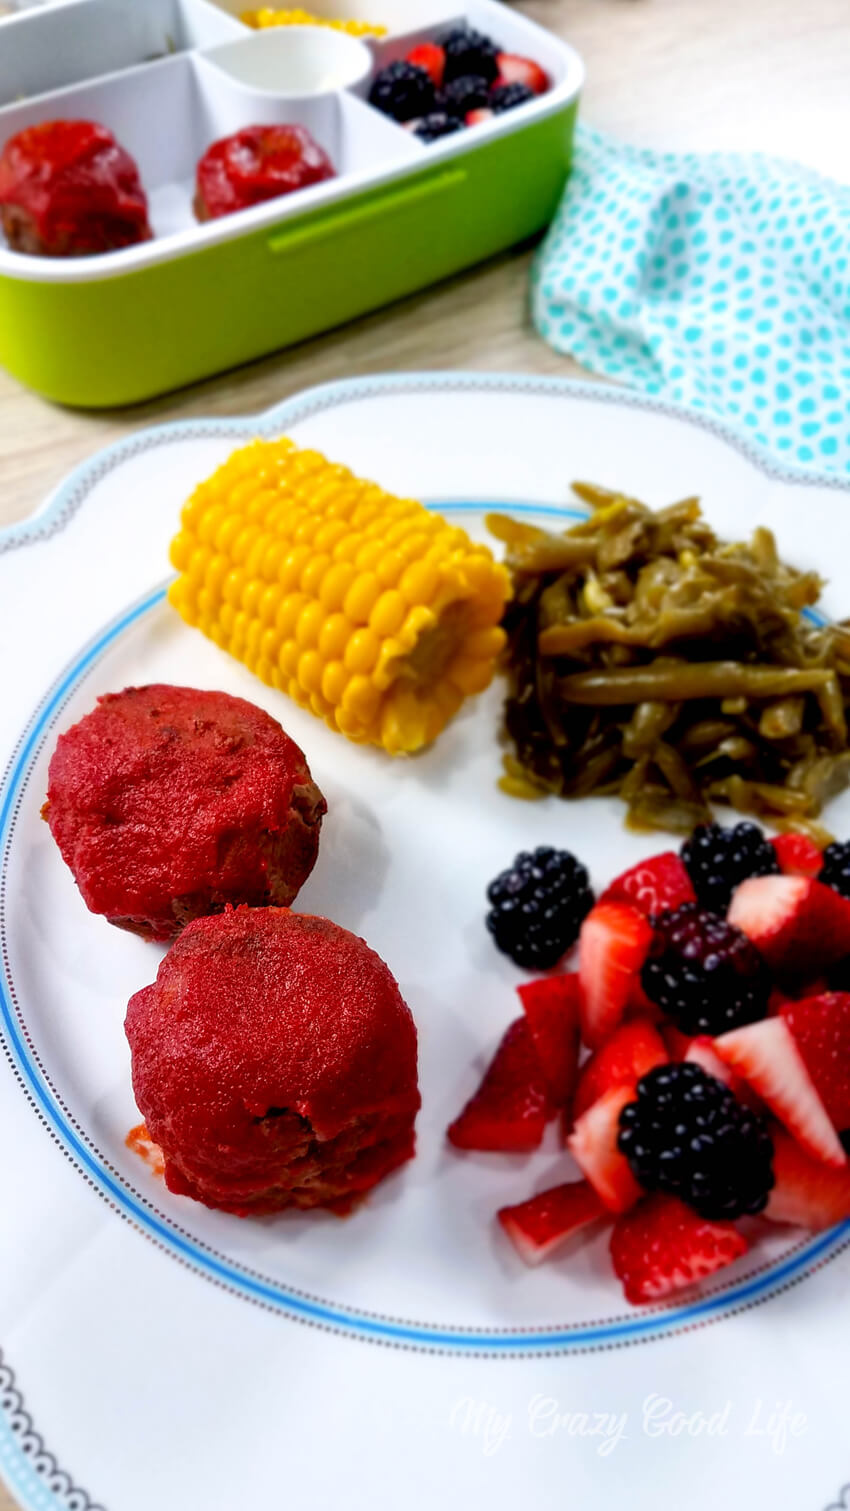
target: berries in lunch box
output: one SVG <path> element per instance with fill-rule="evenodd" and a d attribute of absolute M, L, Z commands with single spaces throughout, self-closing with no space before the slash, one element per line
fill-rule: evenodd
<path fill-rule="evenodd" d="M 425 143 L 431 143 L 453 134 L 463 128 L 463 123 L 455 117 L 442 112 L 434 112 L 411 124 L 412 134 Z"/>
<path fill-rule="evenodd" d="M 520 966 L 533 970 L 546 970 L 555 965 L 575 942 L 583 921 L 593 906 L 594 899 L 585 867 L 569 852 L 539 846 L 534 852 L 521 852 L 516 856 L 512 867 L 501 873 L 488 887 L 487 895 L 491 908 L 486 917 L 486 923 L 498 948 Z"/>
<path fill-rule="evenodd" d="M 440 39 L 445 56 L 444 82 L 447 83 L 465 76 L 474 75 L 492 84 L 499 74 L 498 49 L 492 40 L 468 25 L 454 29 Z"/>
<path fill-rule="evenodd" d="M 850 899 L 850 841 L 832 843 L 823 851 L 823 865 L 819 875 L 820 881 L 831 887 L 845 897 Z"/>
<path fill-rule="evenodd" d="M 496 88 L 517 84 L 526 87 L 534 95 L 541 95 L 547 92 L 551 83 L 544 70 L 534 61 L 526 57 L 502 52 L 497 55 L 498 73 L 495 83 Z"/>
<path fill-rule="evenodd" d="M 462 120 L 475 110 L 489 107 L 489 87 L 486 80 L 478 76 L 469 75 L 454 79 L 446 84 L 440 93 L 439 102 L 446 112 Z"/>
<path fill-rule="evenodd" d="M 776 851 L 755 823 L 742 822 L 729 829 L 713 823 L 700 825 L 683 845 L 680 852 L 700 903 L 716 913 L 725 913 L 735 888 L 748 877 L 777 874 L 780 869 Z"/>
<path fill-rule="evenodd" d="M 469 112 L 465 118 L 465 126 L 470 127 L 482 124 L 494 118 L 494 112 L 488 107 L 483 108 L 478 108 Z"/>
<path fill-rule="evenodd" d="M 436 90 L 442 86 L 445 67 L 445 53 L 443 48 L 433 43 L 423 43 L 414 48 L 407 54 L 406 61 L 419 68 L 424 69 L 431 79 Z"/>
<path fill-rule="evenodd" d="M 673 1196 L 655 1195 L 618 1219 L 612 1231 L 610 1249 L 613 1268 L 622 1282 L 627 1300 L 634 1304 L 643 1304 L 659 1300 L 706 1278 L 732 1263 L 748 1251 L 748 1241 L 731 1223 L 705 1220 Z"/>
<path fill-rule="evenodd" d="M 645 994 L 685 1033 L 715 1035 L 765 1017 L 772 980 L 758 951 L 742 931 L 723 918 L 694 903 L 686 903 L 675 910 L 661 915 L 655 920 L 652 942 L 640 976 Z"/>
<path fill-rule="evenodd" d="M 435 109 L 435 88 L 431 78 L 425 69 L 403 60 L 398 60 L 389 64 L 376 75 L 369 93 L 369 103 L 398 122 L 403 123 L 429 114 Z"/>
<path fill-rule="evenodd" d="M 763 1118 L 741 1104 L 725 1085 L 694 1063 L 683 1062 L 654 1068 L 638 1081 L 636 1097 L 620 1111 L 618 1147 L 627 1160 L 637 1183 L 647 1191 L 659 1191 L 681 1199 L 701 1216 L 711 1220 L 732 1220 L 764 1210 L 773 1184 L 773 1146 Z"/>
<path fill-rule="evenodd" d="M 495 114 L 500 114 L 524 104 L 536 98 L 535 92 L 522 83 L 498 85 L 491 90 L 489 96 L 490 107 Z"/>

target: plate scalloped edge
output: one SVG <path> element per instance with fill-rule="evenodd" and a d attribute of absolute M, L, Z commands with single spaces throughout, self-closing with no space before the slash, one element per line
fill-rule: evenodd
<path fill-rule="evenodd" d="M 850 493 L 850 484 L 842 478 L 790 465 L 765 456 L 762 450 L 728 423 L 675 402 L 653 398 L 604 383 L 563 378 L 505 373 L 434 372 L 349 378 L 320 385 L 289 398 L 255 416 L 178 421 L 144 429 L 97 452 L 91 459 L 78 465 L 32 518 L 0 530 L 0 554 L 48 539 L 63 529 L 80 507 L 93 484 L 138 451 L 175 440 L 210 436 L 272 434 L 313 414 L 356 398 L 380 398 L 390 393 L 413 393 L 433 390 L 536 393 L 590 399 L 682 420 L 722 439 L 768 477 L 782 482 L 807 484 Z"/>
<path fill-rule="evenodd" d="M 769 478 L 848 492 L 846 481 L 772 461 L 724 422 L 693 412 L 680 405 L 652 399 L 595 383 L 556 378 L 498 374 L 428 373 L 345 380 L 316 387 L 286 400 L 255 417 L 178 422 L 147 428 L 96 453 L 94 457 L 78 466 L 32 518 L 0 531 L 0 555 L 48 539 L 63 530 L 85 502 L 86 495 L 96 482 L 137 452 L 180 439 L 227 435 L 239 436 L 274 433 L 311 415 L 353 399 L 438 390 L 538 393 L 590 399 L 677 418 L 720 437 Z M 101 1511 L 85 1490 L 79 1489 L 46 1449 L 22 1403 L 11 1369 L 0 1354 L 0 1471 L 25 1506 L 50 1511 Z M 849 1511 L 850 1485 L 844 1485 L 826 1511 Z M 756 1304 L 760 1298 L 742 1301 L 731 1311 Z M 816 1259 L 823 1242 L 813 1245 L 808 1257 Z M 785 1279 L 783 1290 L 802 1276 Z M 487 1357 L 521 1356 L 494 1352 Z M 704 1325 L 701 1321 L 694 1317 L 689 1327 Z"/>

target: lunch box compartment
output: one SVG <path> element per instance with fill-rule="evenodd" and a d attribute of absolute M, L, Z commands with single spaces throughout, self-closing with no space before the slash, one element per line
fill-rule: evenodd
<path fill-rule="evenodd" d="M 442 25 L 457 14 L 456 0 L 303 0 L 303 3 L 271 0 L 267 9 L 302 9 L 319 19 L 360 21 L 385 27 L 389 35 Z M 265 8 L 261 0 L 204 0 L 237 20 L 247 11 Z M 266 35 L 275 28 L 262 28 Z"/>
<path fill-rule="evenodd" d="M 207 0 L 68 0 L 20 12 L 4 29 L 0 55 L 0 107 L 180 52 L 213 45 L 244 34 L 244 27 Z"/>
<path fill-rule="evenodd" d="M 51 399 L 87 408 L 137 402 L 287 346 L 425 287 L 542 230 L 558 206 L 570 160 L 583 66 L 570 48 L 493 0 L 479 0 L 465 12 L 443 7 L 440 21 L 369 46 L 325 27 L 250 30 L 209 0 L 65 0 L 64 4 L 12 22 L 3 38 L 44 21 L 134 9 L 154 29 L 170 17 L 203 30 L 211 14 L 227 31 L 203 44 L 0 107 L 0 146 L 24 127 L 55 118 L 101 121 L 136 159 L 149 203 L 154 240 L 100 256 L 60 259 L 17 254 L 0 242 L 0 362 L 22 381 Z M 435 37 L 464 15 L 504 47 L 538 60 L 552 78 L 551 91 L 522 107 L 429 145 L 367 103 L 375 69 L 419 40 Z M 250 125 L 289 123 L 306 127 L 332 160 L 337 177 L 213 221 L 198 223 L 193 209 L 198 161 L 212 142 Z M 293 77 L 285 49 L 327 50 L 329 76 L 311 65 L 310 92 L 295 95 L 243 82 Z M 270 42 L 287 67 L 254 69 Z M 350 87 L 336 87 L 341 58 Z M 425 5 L 403 7 L 421 18 Z"/>

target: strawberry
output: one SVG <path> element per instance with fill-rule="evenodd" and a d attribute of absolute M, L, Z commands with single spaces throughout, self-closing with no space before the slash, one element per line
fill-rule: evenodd
<path fill-rule="evenodd" d="M 525 85 L 538 95 L 545 94 L 549 88 L 549 78 L 543 69 L 534 61 L 525 57 L 502 52 L 498 54 L 497 61 L 500 73 L 493 86 L 494 89 L 508 84 L 521 83 Z"/>
<path fill-rule="evenodd" d="M 625 871 L 606 890 L 599 901 L 617 901 L 630 903 L 648 917 L 674 910 L 684 903 L 697 901 L 689 875 L 679 855 L 671 851 L 660 854 Z"/>
<path fill-rule="evenodd" d="M 747 1240 L 731 1223 L 705 1220 L 676 1198 L 655 1194 L 616 1221 L 612 1234 L 610 1248 L 614 1269 L 623 1284 L 627 1300 L 635 1304 L 656 1301 L 706 1278 L 741 1257 L 749 1248 Z"/>
<path fill-rule="evenodd" d="M 625 1015 L 627 1019 L 639 1017 L 649 1021 L 657 1026 L 663 1025 L 666 1021 L 665 1015 L 660 1007 L 649 999 L 644 990 L 639 975 L 632 981 Z"/>
<path fill-rule="evenodd" d="M 579 1047 L 579 990 L 578 977 L 575 973 L 547 977 L 524 984 L 518 990 L 531 1037 L 554 1107 L 564 1107 L 569 1101 L 576 1083 Z"/>
<path fill-rule="evenodd" d="M 526 1020 L 522 1017 L 510 1025 L 478 1089 L 448 1130 L 449 1141 L 459 1149 L 490 1151 L 523 1152 L 537 1148 L 541 1143 L 546 1123 L 552 1112 L 548 1092 Z"/>
<path fill-rule="evenodd" d="M 692 1040 L 684 1056 L 686 1062 L 698 1064 L 708 1073 L 732 1089 L 741 1083 L 727 1063 L 723 1061 L 714 1048 L 714 1041 L 710 1036 L 702 1035 Z"/>
<path fill-rule="evenodd" d="M 717 1054 L 754 1089 L 774 1114 L 812 1157 L 839 1168 L 846 1164 L 846 1156 L 834 1127 L 820 1098 L 784 1016 L 764 1019 L 714 1039 L 714 1048 Z"/>
<path fill-rule="evenodd" d="M 407 62 L 424 70 L 430 77 L 436 89 L 440 89 L 442 85 L 445 66 L 445 53 L 443 48 L 433 43 L 423 43 L 413 48 L 407 55 Z"/>
<path fill-rule="evenodd" d="M 641 1192 L 627 1161 L 617 1147 L 620 1113 L 625 1105 L 634 1099 L 634 1088 L 630 1086 L 614 1086 L 595 1101 L 576 1123 L 566 1145 L 570 1152 L 607 1209 L 614 1212 L 624 1212 L 639 1199 Z"/>
<path fill-rule="evenodd" d="M 652 937 L 652 929 L 647 919 L 632 905 L 620 902 L 600 902 L 593 907 L 582 924 L 579 937 L 579 975 L 581 987 L 581 1022 L 582 1038 L 589 1048 L 596 1049 L 611 1035 L 623 1017 L 635 979 L 638 975 L 648 952 Z"/>
<path fill-rule="evenodd" d="M 601 1096 L 613 1086 L 627 1086 L 634 1089 L 643 1075 L 656 1066 L 666 1063 L 669 1058 L 660 1034 L 651 1024 L 636 1017 L 620 1025 L 607 1042 L 586 1061 L 580 1072 L 574 1103 L 574 1117 L 579 1118 Z"/>
<path fill-rule="evenodd" d="M 692 1045 L 695 1041 L 694 1037 L 684 1034 L 674 1025 L 666 1022 L 661 1029 L 661 1033 L 670 1061 L 680 1062 L 685 1060 Z"/>
<path fill-rule="evenodd" d="M 484 123 L 494 118 L 494 111 L 487 107 L 480 107 L 467 112 L 465 119 L 465 126 L 470 127 Z"/>
<path fill-rule="evenodd" d="M 772 1132 L 774 1144 L 774 1168 L 775 1184 L 763 1216 L 774 1222 L 793 1224 L 820 1231 L 850 1218 L 850 1168 L 836 1170 L 810 1158 L 782 1129 L 774 1128 Z"/>
<path fill-rule="evenodd" d="M 823 866 L 823 853 L 809 836 L 795 832 L 787 832 L 774 837 L 770 842 L 775 850 L 781 873 L 787 875 L 801 876 L 811 878 L 817 877 Z"/>
<path fill-rule="evenodd" d="M 815 879 L 799 876 L 757 876 L 744 881 L 734 893 L 728 915 L 729 921 L 744 932 L 758 949 L 771 968 L 799 976 L 811 975 L 827 968 L 850 952 L 850 901 Z"/>
<path fill-rule="evenodd" d="M 553 1254 L 578 1230 L 606 1215 L 607 1211 L 592 1187 L 585 1180 L 560 1185 L 544 1191 L 523 1203 L 502 1208 L 497 1214 L 498 1221 L 524 1261 L 531 1266 L 536 1266 Z"/>
<path fill-rule="evenodd" d="M 710 1075 L 728 1087 L 741 1103 L 754 1109 L 762 1109 L 763 1105 L 760 1099 L 749 1085 L 731 1070 L 730 1066 L 717 1054 L 715 1042 L 711 1037 L 703 1035 L 692 1040 L 684 1057 L 685 1061 L 698 1064 Z"/>
<path fill-rule="evenodd" d="M 825 992 L 803 1000 L 786 1002 L 782 1009 L 782 1016 L 790 1029 L 797 1047 L 830 1119 L 839 1131 L 850 1128 L 850 994 L 843 992 Z"/>

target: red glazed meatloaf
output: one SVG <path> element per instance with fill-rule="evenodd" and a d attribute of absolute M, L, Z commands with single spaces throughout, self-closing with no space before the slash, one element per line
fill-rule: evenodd
<path fill-rule="evenodd" d="M 42 812 L 88 908 L 117 925 L 156 940 L 172 940 L 189 920 L 241 903 L 257 906 L 291 904 L 315 864 L 325 803 L 301 751 L 272 717 L 247 701 L 220 693 L 155 684 L 101 697 L 95 710 L 60 737 L 49 767 L 48 800 Z"/>
<path fill-rule="evenodd" d="M 136 164 L 107 128 L 94 122 L 56 120 L 29 127 L 11 138 L 0 153 L 0 222 L 11 250 L 50 257 L 90 256 L 138 244 L 151 238 L 147 201 Z"/>
<path fill-rule="evenodd" d="M 190 923 L 162 962 L 155 983 L 133 995 L 124 1024 L 131 1049 L 134 1093 L 151 1137 L 163 1151 L 168 1189 L 238 1215 L 319 1206 L 346 1213 L 370 1188 L 415 1153 L 414 1121 L 419 1105 L 416 1025 L 387 966 L 361 939 L 325 919 L 274 908 L 238 909 Z"/>

